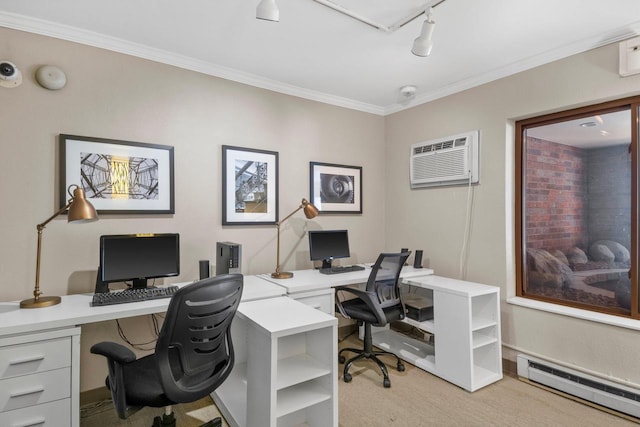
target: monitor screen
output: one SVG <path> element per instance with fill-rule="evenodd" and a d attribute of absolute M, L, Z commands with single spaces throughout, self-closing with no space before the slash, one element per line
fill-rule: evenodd
<path fill-rule="evenodd" d="M 323 230 L 319 231 L 308 231 L 310 254 L 311 261 L 323 261 L 322 269 L 331 267 L 331 261 L 336 258 L 345 258 L 350 257 L 348 234 L 347 230 Z"/>
<path fill-rule="evenodd" d="M 133 234 L 131 235 L 103 235 L 100 239 L 100 258 L 99 279 L 104 283 L 133 281 L 133 288 L 146 287 L 147 279 L 165 277 L 176 276 L 180 273 L 179 250 L 179 234 Z"/>

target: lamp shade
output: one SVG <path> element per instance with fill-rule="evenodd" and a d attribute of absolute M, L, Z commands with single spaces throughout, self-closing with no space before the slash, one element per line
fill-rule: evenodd
<path fill-rule="evenodd" d="M 96 221 L 98 218 L 96 211 L 92 204 L 86 200 L 84 190 L 79 187 L 76 187 L 73 192 L 71 203 L 69 207 L 68 218 L 68 222 L 87 222 Z"/>
<path fill-rule="evenodd" d="M 307 219 L 311 219 L 317 217 L 319 212 L 316 207 L 305 199 L 302 199 L 303 211 Z"/>

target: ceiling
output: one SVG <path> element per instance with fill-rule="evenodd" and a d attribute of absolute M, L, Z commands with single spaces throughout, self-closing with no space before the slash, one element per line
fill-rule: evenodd
<path fill-rule="evenodd" d="M 588 149 L 630 144 L 632 124 L 631 110 L 626 110 L 575 119 L 527 129 L 527 135 L 548 141 Z"/>
<path fill-rule="evenodd" d="M 113 50 L 284 93 L 381 115 L 389 114 L 577 53 L 640 34 L 640 0 L 485 0 L 435 0 L 432 17 L 436 23 L 433 35 L 433 50 L 428 58 L 411 54 L 411 44 L 421 31 L 424 14 L 394 31 L 379 30 L 311 0 L 276 0 L 280 11 L 280 22 L 255 19 L 257 0 L 190 0 L 185 2 L 162 0 L 30 0 L 26 1 L 0 0 L 0 26 L 33 32 Z M 333 0 L 336 4 L 387 28 L 429 1 L 425 0 Z M 400 87 L 414 84 L 417 88 L 414 99 L 407 100 L 400 93 Z"/>

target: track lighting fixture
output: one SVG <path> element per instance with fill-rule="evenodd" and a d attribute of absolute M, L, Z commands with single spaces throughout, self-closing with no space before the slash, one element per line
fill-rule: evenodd
<path fill-rule="evenodd" d="M 256 18 L 270 21 L 279 22 L 279 10 L 275 0 L 261 0 L 256 9 Z"/>
<path fill-rule="evenodd" d="M 422 57 L 426 57 L 430 55 L 433 45 L 432 36 L 435 26 L 435 22 L 431 18 L 431 7 L 427 14 L 427 18 L 424 22 L 421 31 L 420 35 L 415 39 L 411 51 L 414 55 Z"/>
<path fill-rule="evenodd" d="M 426 57 L 430 55 L 433 46 L 432 35 L 434 30 L 435 24 L 431 17 L 432 9 L 444 3 L 447 0 L 426 0 L 423 4 L 412 10 L 407 15 L 390 25 L 382 25 L 368 18 L 335 3 L 331 0 L 312 0 L 315 2 L 332 9 L 340 13 L 384 32 L 391 33 L 401 28 L 423 14 L 426 14 L 427 18 L 423 23 L 420 35 L 414 40 L 411 52 L 417 56 Z M 271 21 L 279 22 L 279 10 L 276 4 L 276 0 L 261 0 L 258 5 L 256 11 L 256 18 Z"/>

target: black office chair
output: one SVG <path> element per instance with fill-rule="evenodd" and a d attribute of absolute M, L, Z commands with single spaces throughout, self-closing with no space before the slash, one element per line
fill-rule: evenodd
<path fill-rule="evenodd" d="M 346 362 L 343 373 L 344 382 L 350 382 L 352 378 L 348 371 L 354 362 L 363 358 L 371 359 L 377 363 L 384 377 L 383 384 L 386 389 L 391 386 L 386 366 L 377 356 L 389 354 L 397 357 L 397 371 L 404 371 L 405 367 L 400 358 L 393 353 L 373 350 L 371 329 L 372 325 L 380 327 L 405 317 L 406 310 L 401 298 L 398 284 L 400 272 L 410 252 L 401 253 L 381 253 L 373 266 L 364 290 L 350 286 L 336 286 L 336 306 L 338 310 L 344 317 L 356 320 L 359 326 L 364 324 L 364 349 L 344 348 L 339 352 L 339 363 L 345 363 L 343 352 L 350 352 L 358 354 Z M 356 298 L 348 299 L 341 299 L 339 293 L 343 291 L 352 294 Z"/>
<path fill-rule="evenodd" d="M 186 286 L 178 290 L 171 299 L 155 348 L 155 353 L 138 359 L 130 349 L 114 342 L 102 342 L 91 346 L 91 352 L 107 357 L 109 373 L 105 383 L 110 390 L 117 414 L 123 419 L 145 406 L 154 407 L 165 407 L 165 414 L 161 417 L 155 417 L 153 426 L 175 426 L 175 419 L 170 405 L 195 401 L 208 395 L 224 382 L 233 368 L 234 356 L 230 327 L 240 301 L 243 288 L 243 276 L 239 274 L 230 274 L 205 279 Z M 221 419 L 217 418 L 209 422 L 205 426 L 221 426 Z"/>

